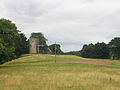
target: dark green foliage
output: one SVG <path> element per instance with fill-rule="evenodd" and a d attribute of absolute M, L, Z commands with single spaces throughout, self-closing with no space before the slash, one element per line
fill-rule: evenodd
<path fill-rule="evenodd" d="M 40 46 L 40 53 L 43 54 L 47 54 L 48 52 L 48 45 L 47 44 L 43 46 Z"/>
<path fill-rule="evenodd" d="M 30 53 L 29 52 L 29 43 L 27 39 L 23 33 L 18 34 L 20 35 L 20 39 L 19 37 L 17 41 L 16 39 L 16 46 L 15 44 L 16 48 L 16 55 L 19 56 L 22 54 Z"/>
<path fill-rule="evenodd" d="M 21 34 L 18 33 L 21 31 L 18 31 L 16 25 L 9 20 L 4 19 L 0 19 L 0 63 L 4 63 L 5 62 L 13 59 L 20 56 L 20 55 L 24 53 L 22 52 L 21 51 L 22 47 L 28 44 L 25 44 L 21 46 L 20 44 L 24 44 L 22 43 L 26 41 L 27 40 L 22 40 Z"/>
<path fill-rule="evenodd" d="M 41 32 L 39 33 L 33 33 L 32 32 L 31 37 L 38 38 L 39 38 L 39 45 L 40 51 L 39 49 L 40 53 L 45 54 L 49 53 L 48 52 L 48 46 L 46 42 L 47 40 Z"/>
<path fill-rule="evenodd" d="M 83 57 L 90 58 L 94 57 L 94 45 L 92 44 L 88 44 L 90 45 L 84 45 L 81 51 L 81 56 Z"/>
<path fill-rule="evenodd" d="M 109 58 L 109 49 L 107 45 L 108 44 L 102 43 L 96 43 L 94 47 L 95 53 L 95 58 Z"/>
<path fill-rule="evenodd" d="M 49 48 L 51 52 L 51 54 L 55 54 L 55 50 L 56 50 L 56 54 L 63 54 L 62 50 L 60 48 L 62 47 L 58 44 L 53 44 L 49 46 Z"/>
<path fill-rule="evenodd" d="M 109 54 L 109 50 L 108 46 L 104 43 L 97 43 L 94 45 L 95 44 L 84 45 L 81 51 L 81 56 L 87 58 L 108 58 Z"/>
<path fill-rule="evenodd" d="M 108 43 L 110 44 L 106 45 L 105 43 L 96 43 L 95 45 L 91 44 L 87 45 L 84 45 L 81 51 L 81 55 L 82 57 L 91 58 L 108 58 L 113 59 L 120 60 L 120 37 L 117 37 L 113 39 Z"/>
<path fill-rule="evenodd" d="M 113 59 L 120 59 L 120 38 L 118 37 L 113 39 L 108 43 L 110 44 L 108 44 L 110 51 L 110 58 Z"/>

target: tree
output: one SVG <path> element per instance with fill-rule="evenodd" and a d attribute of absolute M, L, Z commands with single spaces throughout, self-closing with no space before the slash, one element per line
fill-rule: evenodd
<path fill-rule="evenodd" d="M 55 54 L 55 50 L 56 50 L 56 54 L 63 54 L 62 50 L 60 48 L 62 47 L 58 44 L 53 44 L 49 46 L 49 48 L 52 54 Z"/>
<path fill-rule="evenodd" d="M 16 41 L 16 46 L 15 44 L 16 50 L 16 52 L 17 56 L 21 56 L 20 55 L 29 53 L 29 43 L 27 39 L 23 33 L 18 34 L 20 35 L 20 39 L 19 37 Z"/>
<path fill-rule="evenodd" d="M 2 58 L 1 64 L 2 63 L 6 61 L 10 60 L 16 57 L 15 52 L 15 48 L 16 50 L 15 46 L 15 42 L 16 38 L 19 38 L 19 33 L 18 35 L 19 30 L 18 32 L 16 25 L 15 27 L 15 23 L 14 25 L 10 20 L 3 19 L 0 19 L 0 37 L 1 41 L 0 44 L 1 42 L 1 47 L 2 51 L 0 57 L 1 58 Z"/>
<path fill-rule="evenodd" d="M 113 59 L 120 59 L 120 37 L 115 37 L 117 38 L 112 39 L 109 43 L 108 45 L 110 50 L 110 58 Z"/>
<path fill-rule="evenodd" d="M 88 45 L 85 44 L 82 49 L 81 52 L 81 56 L 87 58 L 93 58 L 94 56 L 94 45 L 92 43 Z"/>
<path fill-rule="evenodd" d="M 109 49 L 107 45 L 107 43 L 106 45 L 103 41 L 102 43 L 96 43 L 94 47 L 94 53 L 95 51 L 94 55 L 95 53 L 95 58 L 109 58 Z"/>
<path fill-rule="evenodd" d="M 18 33 L 21 31 L 17 30 L 16 24 L 15 26 L 14 22 L 13 24 L 12 21 L 4 19 L 0 19 L 0 64 L 5 63 L 3 62 L 9 61 L 20 56 L 20 55 L 24 53 L 21 53 L 21 47 L 22 49 L 24 45 L 20 46 L 20 45 L 22 42 L 22 38 L 20 34 Z"/>

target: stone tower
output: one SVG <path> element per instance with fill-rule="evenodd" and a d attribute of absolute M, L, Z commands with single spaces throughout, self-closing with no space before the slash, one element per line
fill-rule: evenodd
<path fill-rule="evenodd" d="M 30 47 L 29 50 L 30 55 L 31 54 L 35 54 L 39 53 L 39 40 L 40 39 L 36 38 L 31 37 L 29 40 Z"/>

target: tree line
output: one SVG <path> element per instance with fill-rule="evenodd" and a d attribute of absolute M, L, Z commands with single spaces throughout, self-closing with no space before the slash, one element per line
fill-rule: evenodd
<path fill-rule="evenodd" d="M 113 39 L 107 44 L 103 42 L 101 43 L 92 44 L 92 43 L 87 45 L 87 44 L 84 45 L 81 51 L 80 57 L 81 56 L 87 58 L 107 58 L 119 60 L 120 58 L 120 37 L 117 37 Z"/>

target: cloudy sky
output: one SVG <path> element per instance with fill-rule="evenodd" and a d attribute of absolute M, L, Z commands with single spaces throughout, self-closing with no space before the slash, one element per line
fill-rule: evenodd
<path fill-rule="evenodd" d="M 25 33 L 28 38 L 32 32 L 42 32 L 48 40 L 48 44 L 51 44 L 56 42 L 62 45 L 62 50 L 67 51 L 80 50 L 83 45 L 86 44 L 98 42 L 104 42 L 108 43 L 109 41 L 115 37 L 118 37 L 120 33 L 120 0 L 0 0 L 0 18 L 4 18 L 12 20 L 17 25 L 18 29 Z"/>

